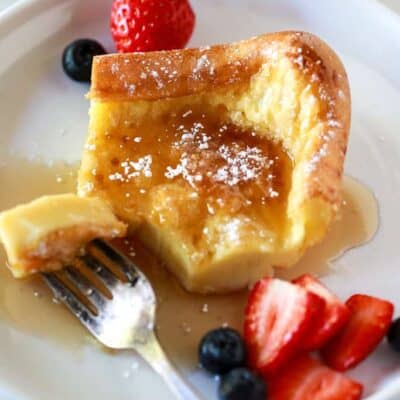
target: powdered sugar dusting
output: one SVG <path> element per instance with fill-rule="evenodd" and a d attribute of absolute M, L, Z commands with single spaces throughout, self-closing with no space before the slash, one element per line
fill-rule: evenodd
<path fill-rule="evenodd" d="M 291 164 L 286 161 L 287 157 L 279 147 L 261 136 L 255 131 L 243 131 L 239 128 L 225 122 L 224 110 L 220 109 L 210 118 L 207 106 L 192 105 L 165 116 L 162 121 L 153 121 L 147 125 L 138 127 L 133 123 L 125 125 L 122 133 L 113 131 L 108 143 L 116 149 L 118 157 L 110 160 L 110 167 L 105 174 L 96 172 L 96 180 L 100 184 L 123 184 L 123 201 L 132 204 L 128 207 L 136 207 L 136 200 L 152 196 L 154 186 L 160 185 L 165 188 L 178 186 L 191 193 L 189 199 L 205 208 L 203 212 L 209 215 L 217 215 L 221 207 L 233 213 L 256 207 L 262 207 L 287 192 L 284 176 Z"/>
<path fill-rule="evenodd" d="M 119 71 L 119 65 L 117 63 L 113 63 L 111 66 L 111 71 L 113 75 L 117 74 Z"/>
<path fill-rule="evenodd" d="M 147 155 L 143 157 L 140 157 L 137 161 L 127 160 L 123 161 L 120 165 L 122 168 L 122 172 L 116 172 L 109 175 L 109 180 L 114 181 L 127 182 L 134 178 L 138 177 L 142 175 L 147 178 L 152 178 L 152 172 L 151 168 L 153 159 L 151 155 Z"/>
<path fill-rule="evenodd" d="M 202 73 L 205 73 L 211 76 L 214 76 L 215 72 L 215 68 L 213 63 L 208 58 L 207 54 L 204 54 L 200 57 L 199 57 L 193 70 L 193 76 L 195 79 L 199 79 Z"/>
<path fill-rule="evenodd" d="M 280 163 L 279 157 L 270 155 L 259 141 L 255 132 L 250 132 L 251 141 L 249 145 L 239 133 L 237 137 L 231 137 L 232 127 L 223 123 L 216 127 L 213 134 L 209 133 L 209 128 L 202 118 L 179 124 L 175 127 L 178 138 L 171 144 L 180 154 L 178 162 L 174 165 L 167 165 L 164 175 L 169 181 L 179 177 L 186 181 L 191 187 L 197 188 L 205 186 L 209 188 L 216 187 L 229 187 L 235 190 L 239 185 L 256 184 L 260 189 L 262 199 L 279 197 L 279 192 L 275 187 L 276 174 L 274 171 Z M 182 119 L 193 118 L 193 111 L 189 109 L 182 114 Z M 224 202 L 223 198 L 216 198 L 216 204 L 223 206 Z M 252 204 L 252 200 L 242 199 L 247 207 Z M 214 211 L 209 209 L 209 214 Z"/>
<path fill-rule="evenodd" d="M 219 168 L 214 176 L 215 181 L 219 182 L 223 182 L 230 186 L 236 185 L 241 182 L 245 182 L 256 179 L 265 166 L 272 162 L 273 164 L 273 160 L 268 161 L 259 148 L 246 146 L 246 148 L 239 150 L 226 145 L 221 145 L 217 151 L 226 162 L 224 166 Z"/>

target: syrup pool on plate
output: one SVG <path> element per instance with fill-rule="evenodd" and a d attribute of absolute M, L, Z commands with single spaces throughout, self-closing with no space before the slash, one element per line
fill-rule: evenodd
<path fill-rule="evenodd" d="M 201 336 L 210 329 L 226 324 L 241 329 L 243 310 L 247 296 L 246 291 L 229 295 L 213 296 L 194 295 L 184 291 L 175 279 L 163 268 L 161 263 L 134 239 L 125 239 L 115 243 L 140 266 L 153 283 L 159 302 L 157 325 L 160 338 L 168 353 L 179 365 L 183 365 L 190 370 L 197 368 L 196 350 Z M 88 341 L 90 336 L 74 317 L 61 305 L 54 302 L 50 291 L 42 282 L 39 276 L 23 280 L 14 280 L 7 269 L 4 252 L 0 248 L 0 323 L 6 323 L 16 329 L 70 346 L 81 346 Z M 362 244 L 371 239 L 378 226 L 378 212 L 376 200 L 372 193 L 356 180 L 346 177 L 343 184 L 344 200 L 340 217 L 334 224 L 323 242 L 308 252 L 295 268 L 285 271 L 279 271 L 281 275 L 289 278 L 304 272 L 324 273 L 329 266 L 329 261 L 339 255 L 345 250 Z M 50 167 L 36 162 L 10 158 L 0 166 L 0 183 L 3 192 L 8 194 L 0 198 L 0 211 L 42 195 L 75 191 L 76 167 L 56 163 Z"/>
<path fill-rule="evenodd" d="M 35 276 L 24 280 L 15 280 L 6 267 L 6 261 L 4 250 L 0 245 L 0 323 L 5 322 L 15 328 L 34 335 L 54 338 L 58 342 L 68 345 L 77 346 L 87 339 L 84 328 L 77 324 L 73 316 L 61 305 L 55 302 L 50 292 L 39 276 Z M 30 161 L 14 158 L 3 159 L 0 169 L 0 183 L 3 194 L 0 198 L 0 210 L 4 210 L 21 203 L 27 202 L 42 195 L 70 192 L 75 189 L 76 173 L 76 166 L 69 166 L 62 163 L 56 163 L 51 166 L 42 164 L 38 161 Z"/>
<path fill-rule="evenodd" d="M 284 279 L 292 279 L 304 273 L 312 273 L 318 275 L 323 275 L 329 272 L 332 267 L 333 261 L 342 255 L 345 251 L 363 244 L 371 240 L 377 231 L 379 224 L 379 213 L 377 200 L 371 191 L 364 185 L 355 179 L 349 176 L 344 176 L 343 181 L 342 207 L 337 219 L 330 228 L 326 236 L 322 242 L 309 249 L 294 268 L 290 269 L 276 271 L 277 276 Z"/>

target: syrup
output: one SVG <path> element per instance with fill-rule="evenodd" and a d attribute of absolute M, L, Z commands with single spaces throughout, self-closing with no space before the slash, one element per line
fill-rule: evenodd
<path fill-rule="evenodd" d="M 211 112 L 206 105 L 192 105 L 172 114 L 162 115 L 138 126 L 132 121 L 112 127 L 103 135 L 97 132 L 94 142 L 89 144 L 95 149 L 98 163 L 95 175 L 85 175 L 94 193 L 103 191 L 112 202 L 117 215 L 130 219 L 149 215 L 155 225 L 173 226 L 175 220 L 179 219 L 180 228 L 184 229 L 187 245 L 207 255 L 207 232 L 203 231 L 209 217 L 223 210 L 223 216 L 241 214 L 251 226 L 251 222 L 268 232 L 282 232 L 281 222 L 286 208 L 286 201 L 291 184 L 292 161 L 280 144 L 273 142 L 251 130 L 243 130 L 225 122 L 227 118 L 223 107 Z M 278 236 L 272 235 L 271 240 L 279 240 Z"/>
<path fill-rule="evenodd" d="M 304 273 L 311 273 L 318 276 L 329 273 L 333 267 L 333 261 L 341 256 L 348 250 L 366 243 L 372 239 L 378 229 L 379 221 L 379 213 L 377 200 L 371 191 L 355 179 L 345 175 L 343 182 L 343 201 L 338 218 L 332 225 L 323 241 L 315 246 L 309 249 L 294 268 L 285 270 L 276 270 L 276 276 L 281 278 L 290 280 Z"/>
<path fill-rule="evenodd" d="M 206 332 L 219 326 L 231 326 L 241 331 L 243 326 L 244 308 L 247 300 L 248 290 L 228 295 L 201 295 L 191 294 L 182 289 L 178 282 L 164 268 L 160 268 L 160 263 L 134 239 L 130 245 L 120 241 L 117 245 L 127 254 L 134 249 L 136 254 L 133 258 L 150 279 L 156 291 L 158 298 L 162 299 L 158 311 L 158 325 L 160 339 L 167 352 L 175 362 L 191 370 L 197 365 L 197 347 L 201 338 Z M 333 225 L 323 242 L 308 251 L 298 264 L 292 268 L 284 271 L 276 271 L 276 275 L 283 278 L 292 279 L 303 273 L 310 273 L 321 275 L 328 273 L 333 266 L 333 261 L 349 249 L 359 246 L 371 240 L 378 228 L 379 220 L 378 205 L 375 197 L 372 192 L 355 179 L 345 176 L 343 184 L 343 202 L 340 214 L 337 220 Z"/>
<path fill-rule="evenodd" d="M 6 267 L 6 260 L 4 249 L 0 245 L 0 323 L 4 322 L 17 329 L 34 335 L 53 339 L 60 343 L 75 347 L 85 342 L 87 338 L 85 330 L 76 322 L 74 317 L 60 304 L 54 301 L 50 291 L 38 275 L 22 280 L 15 280 Z M 0 185 L 3 194 L 0 198 L 0 210 L 4 210 L 20 203 L 28 202 L 44 194 L 56 194 L 74 191 L 76 179 L 76 166 L 71 166 L 61 163 L 57 163 L 52 166 L 46 166 L 37 161 L 30 161 L 14 159 L 5 160 L 0 169 Z"/>
<path fill-rule="evenodd" d="M 218 326 L 232 326 L 240 329 L 242 325 L 243 311 L 247 296 L 247 291 L 223 296 L 206 296 L 190 294 L 181 288 L 178 282 L 162 266 L 159 261 L 135 240 L 128 241 L 120 240 L 116 244 L 140 266 L 152 282 L 156 291 L 159 302 L 157 325 L 161 342 L 172 359 L 180 365 L 191 370 L 197 367 L 196 352 L 200 337 L 207 331 Z M 51 293 L 38 276 L 23 280 L 14 280 L 7 269 L 3 250 L 0 248 L 0 322 L 18 330 L 54 341 L 70 347 L 78 348 L 91 341 L 90 336 L 74 317 L 61 305 L 54 302 Z M 355 180 L 346 177 L 344 184 L 344 203 L 342 209 L 342 217 L 336 222 L 323 242 L 308 252 L 298 266 L 291 270 L 282 272 L 286 277 L 296 276 L 303 272 L 325 272 L 330 260 L 339 255 L 346 249 L 360 245 L 371 239 L 378 226 L 378 216 L 376 199 L 370 191 Z M 49 167 L 39 163 L 17 160 L 9 160 L 0 168 L 0 183 L 3 192 L 9 195 L 0 197 L 0 210 L 32 199 L 40 195 L 60 193 L 75 190 L 75 167 L 58 164 Z"/>

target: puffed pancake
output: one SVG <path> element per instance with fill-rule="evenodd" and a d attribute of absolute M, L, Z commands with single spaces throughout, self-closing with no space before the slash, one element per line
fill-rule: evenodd
<path fill-rule="evenodd" d="M 294 265 L 306 249 L 322 239 L 339 208 L 341 197 L 341 183 L 350 123 L 350 92 L 345 70 L 337 55 L 322 41 L 312 34 L 299 32 L 281 32 L 261 36 L 233 44 L 164 52 L 107 55 L 96 57 L 93 64 L 89 134 L 79 175 L 78 193 L 82 196 L 99 197 L 110 203 L 114 211 L 146 245 L 160 257 L 188 290 L 202 293 L 232 291 L 245 287 L 263 276 L 272 273 L 273 266 L 288 267 Z"/>
<path fill-rule="evenodd" d="M 96 199 L 104 204 L 163 261 L 189 291 L 206 293 L 238 290 L 273 272 L 273 266 L 286 267 L 294 265 L 306 250 L 324 237 L 340 206 L 342 176 L 350 123 L 350 94 L 346 72 L 336 54 L 322 41 L 312 34 L 299 32 L 281 32 L 261 36 L 233 44 L 164 52 L 107 55 L 96 57 L 93 64 L 89 134 L 83 155 L 78 181 L 78 195 L 83 199 Z M 74 248 L 74 243 L 53 235 L 54 248 Z M 10 237 L 3 233 L 2 240 L 7 245 Z"/>

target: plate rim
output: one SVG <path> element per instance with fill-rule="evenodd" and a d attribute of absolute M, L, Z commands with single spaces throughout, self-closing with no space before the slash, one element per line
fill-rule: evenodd
<path fill-rule="evenodd" d="M 52 6 L 67 2 L 76 2 L 76 0 L 18 0 L 0 11 L 0 27 L 9 32 L 16 28 L 13 23 L 15 19 L 24 18 L 28 18 L 31 13 L 35 12 L 35 7 L 48 3 Z M 389 30 L 394 29 L 400 32 L 400 14 L 397 13 L 388 6 L 378 0 L 345 0 L 343 3 L 353 2 L 356 6 L 365 8 L 369 7 L 374 11 L 376 15 L 389 22 L 388 26 L 384 26 Z M 396 395 L 400 395 L 400 383 L 389 387 L 379 389 L 380 391 L 368 396 L 363 400 L 390 400 L 394 399 Z M 0 382 L 0 396 L 5 395 L 7 400 L 27 400 L 25 397 L 16 393 L 14 389 Z M 9 392 L 10 388 L 13 391 Z"/>

